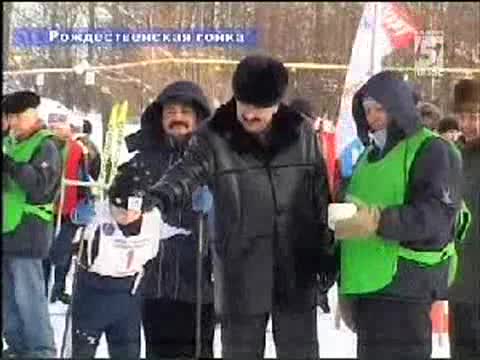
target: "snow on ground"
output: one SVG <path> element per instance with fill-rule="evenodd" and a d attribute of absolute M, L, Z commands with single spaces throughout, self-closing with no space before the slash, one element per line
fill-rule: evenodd
<path fill-rule="evenodd" d="M 330 303 L 332 310 L 332 314 L 325 314 L 318 310 L 318 335 L 320 351 L 320 358 L 356 358 L 356 335 L 349 330 L 344 325 L 340 329 L 336 329 L 334 323 L 334 318 L 336 299 L 336 289 L 332 289 L 329 294 Z M 59 356 L 61 348 L 64 329 L 67 306 L 60 302 L 49 305 L 52 324 L 55 334 L 55 339 Z M 448 338 L 446 334 L 440 338 L 437 334 L 432 337 L 432 358 L 450 358 Z M 267 330 L 265 353 L 265 358 L 276 358 L 276 354 L 271 331 L 271 322 L 269 322 Z M 220 338 L 221 330 L 219 326 L 215 330 L 214 345 L 214 352 L 215 358 L 221 358 L 221 345 Z M 107 345 L 103 335 L 95 358 L 109 358 Z M 145 350 L 143 332 L 142 333 L 141 357 L 145 359 Z M 71 274 L 68 275 L 67 282 L 67 291 L 71 291 Z"/>
<path fill-rule="evenodd" d="M 318 335 L 321 358 L 356 358 L 356 335 L 349 330 L 344 326 L 337 330 L 334 324 L 334 315 L 336 300 L 336 289 L 332 289 L 329 294 L 330 303 L 332 310 L 332 314 L 325 314 L 318 310 Z M 56 343 L 60 352 L 65 321 L 65 314 L 68 307 L 59 302 L 50 305 L 50 310 L 52 322 L 55 331 Z M 432 354 L 433 358 L 449 358 L 449 347 L 447 334 L 440 339 L 435 334 L 432 339 L 433 352 Z M 270 322 L 267 331 L 266 342 L 265 357 L 270 358 L 276 358 L 275 350 L 272 335 Z M 214 340 L 214 354 L 216 358 L 221 358 L 221 345 L 220 338 L 221 328 L 217 327 Z M 104 336 L 103 336 L 96 355 L 97 358 L 108 358 L 108 351 Z M 141 356 L 145 358 L 145 348 L 142 334 Z M 67 285 L 71 288 L 71 279 Z"/>

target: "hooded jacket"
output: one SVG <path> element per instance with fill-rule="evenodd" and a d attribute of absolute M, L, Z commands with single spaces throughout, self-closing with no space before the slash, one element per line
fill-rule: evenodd
<path fill-rule="evenodd" d="M 187 229 L 194 233 L 189 236 L 178 235 L 160 242 L 160 248 L 157 257 L 147 263 L 142 287 L 144 296 L 148 298 L 168 298 L 192 303 L 196 301 L 196 258 L 198 234 L 197 229 L 197 214 L 193 212 L 191 202 L 183 204 L 177 211 L 169 213 L 165 221 L 170 225 Z M 148 168 L 151 174 L 149 181 L 151 185 L 159 180 L 164 175 L 168 168 L 181 159 L 186 147 L 186 143 L 181 143 L 165 133 L 162 124 L 162 109 L 165 104 L 173 100 L 192 104 L 197 112 L 199 121 L 205 120 L 210 114 L 208 101 L 202 91 L 196 84 L 185 81 L 180 81 L 167 86 L 154 102 L 147 107 L 141 117 L 141 126 L 140 130 L 126 138 L 126 144 L 129 152 L 139 151 L 130 161 L 137 161 L 143 163 L 139 166 Z M 211 279 L 211 256 L 207 254 L 204 259 L 203 282 L 203 303 L 211 303 L 213 299 L 213 287 Z"/>
<path fill-rule="evenodd" d="M 231 100 L 217 109 L 215 115 L 193 136 L 183 160 L 170 169 L 162 180 L 151 188 L 151 194 L 161 199 L 162 207 L 166 213 L 173 211 L 183 203 L 189 202 L 195 189 L 200 185 L 207 184 L 213 193 L 215 213 L 215 240 L 212 245 L 215 299 L 215 310 L 220 315 L 269 313 L 274 305 L 293 311 L 308 311 L 315 306 L 315 287 L 317 274 L 335 276 L 336 263 L 332 253 L 333 237 L 327 226 L 327 208 L 330 201 L 326 168 L 312 129 L 300 114 L 281 104 L 273 119 L 267 148 L 263 146 L 245 130 L 238 120 L 235 99 Z"/>
<path fill-rule="evenodd" d="M 410 171 L 407 191 L 409 198 L 405 205 L 387 208 L 382 211 L 377 233 L 387 241 L 399 242 L 402 246 L 419 251 L 430 251 L 442 249 L 452 240 L 456 215 L 461 205 L 462 193 L 462 166 L 461 161 L 448 142 L 440 138 L 435 138 L 420 149 Z M 370 145 L 369 128 L 362 104 L 363 98 L 368 95 L 383 106 L 391 120 L 387 129 L 387 139 L 384 148 L 372 151 L 370 161 L 380 160 L 401 141 L 416 134 L 422 128 L 420 115 L 416 109 L 412 90 L 404 81 L 396 79 L 391 72 L 385 71 L 374 76 L 353 96 L 352 109 L 359 137 L 365 146 Z M 398 271 L 392 283 L 383 290 L 384 296 L 399 297 L 416 301 L 430 301 L 434 299 L 445 299 L 447 295 L 449 260 L 432 269 L 427 269 L 411 261 L 400 259 Z M 395 176 L 395 174 L 386 174 L 386 176 Z M 372 192 L 375 187 L 372 183 Z"/>
<path fill-rule="evenodd" d="M 86 148 L 87 153 L 85 159 L 87 165 L 86 169 L 88 174 L 95 180 L 99 180 L 98 179 L 100 173 L 101 165 L 101 154 L 96 146 L 93 142 L 88 135 L 83 135 L 83 134 L 75 139 Z"/>

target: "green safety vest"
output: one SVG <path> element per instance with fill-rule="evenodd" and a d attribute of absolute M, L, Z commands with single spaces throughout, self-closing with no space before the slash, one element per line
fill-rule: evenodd
<path fill-rule="evenodd" d="M 391 283 L 397 271 L 399 257 L 410 260 L 424 266 L 434 266 L 453 256 L 451 275 L 455 272 L 456 259 L 455 243 L 451 242 L 440 251 L 416 251 L 402 246 L 394 241 L 388 241 L 377 235 L 367 238 L 349 239 L 340 242 L 341 250 L 341 268 L 340 293 L 346 295 L 357 295 L 379 291 Z M 427 129 L 422 129 L 415 135 L 399 143 L 381 160 L 374 162 L 368 162 L 368 151 L 365 152 L 359 161 L 347 190 L 347 194 L 360 203 L 370 206 L 375 206 L 381 209 L 393 206 L 401 206 L 407 202 L 410 170 L 419 152 L 427 142 L 438 136 Z M 457 221 L 462 216 L 458 215 Z M 454 236 L 458 239 L 458 233 Z"/>
<path fill-rule="evenodd" d="M 47 222 L 53 222 L 53 202 L 39 205 L 32 205 L 27 202 L 27 194 L 13 179 L 9 178 L 6 185 L 2 192 L 3 218 L 3 222 L 2 233 L 4 234 L 15 230 L 21 222 L 24 214 L 32 214 Z M 3 150 L 8 155 L 17 163 L 25 163 L 29 162 L 36 151 L 47 138 L 54 135 L 46 130 L 41 130 L 25 141 L 16 142 L 11 139 L 7 139 L 4 144 Z"/>

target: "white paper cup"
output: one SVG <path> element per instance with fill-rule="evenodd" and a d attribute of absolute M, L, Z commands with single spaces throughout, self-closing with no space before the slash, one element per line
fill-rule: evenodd
<path fill-rule="evenodd" d="M 330 229 L 335 230 L 335 223 L 340 220 L 348 219 L 354 216 L 358 210 L 356 205 L 352 203 L 333 203 L 328 205 L 328 225 Z"/>

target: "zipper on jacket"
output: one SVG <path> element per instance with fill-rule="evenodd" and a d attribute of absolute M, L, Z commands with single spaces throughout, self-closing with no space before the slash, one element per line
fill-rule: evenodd
<path fill-rule="evenodd" d="M 277 220 L 277 198 L 273 180 L 272 171 L 269 161 L 266 164 L 266 169 L 269 179 L 274 207 L 274 215 L 273 217 L 274 221 L 273 228 L 272 251 L 273 249 L 272 258 L 272 262 L 273 282 L 271 292 L 272 290 L 272 303 L 274 303 L 276 294 L 275 293 L 276 284 L 277 262 L 278 241 Z"/>
<path fill-rule="evenodd" d="M 179 259 L 181 254 L 176 254 L 175 259 L 175 265 L 176 263 L 175 272 L 175 284 L 174 299 L 178 299 L 178 295 L 180 282 L 180 268 Z M 179 251 L 177 252 L 180 252 L 180 248 L 178 247 L 175 249 Z"/>
<path fill-rule="evenodd" d="M 165 248 L 164 239 L 160 240 L 161 253 L 160 253 L 158 269 L 159 270 L 158 275 L 158 286 L 157 295 L 158 297 L 162 297 L 162 284 L 163 268 L 164 254 Z M 168 164 L 168 168 L 170 168 L 172 164 L 174 155 L 171 152 L 169 155 Z"/>
<path fill-rule="evenodd" d="M 179 288 L 180 284 L 180 270 L 179 259 L 181 255 L 180 252 L 181 252 L 179 244 L 173 244 L 175 247 L 174 255 L 175 259 L 175 282 L 174 299 L 177 299 L 178 297 Z M 182 216 L 183 210 L 180 210 L 178 214 L 178 223 L 179 227 L 182 227 Z"/>
<path fill-rule="evenodd" d="M 158 282 L 157 295 L 158 297 L 162 297 L 162 279 L 163 273 L 162 269 L 163 267 L 164 249 L 165 249 L 164 244 L 164 239 L 160 240 L 160 245 L 161 251 L 159 259 L 159 265 L 158 271 L 159 269 L 158 276 Z"/>

